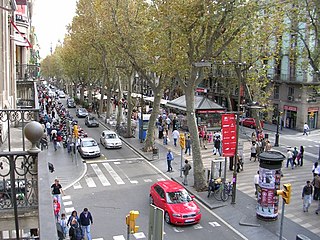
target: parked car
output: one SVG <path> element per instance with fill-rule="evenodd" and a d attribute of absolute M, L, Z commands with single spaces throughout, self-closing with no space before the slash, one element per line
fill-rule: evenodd
<path fill-rule="evenodd" d="M 240 120 L 240 125 L 247 127 L 254 128 L 258 127 L 256 126 L 256 122 L 254 118 L 244 118 Z M 260 120 L 261 126 L 263 129 L 263 122 L 264 121 Z"/>
<path fill-rule="evenodd" d="M 89 127 L 99 127 L 99 123 L 95 117 L 91 115 L 88 115 L 85 119 L 85 125 Z"/>
<path fill-rule="evenodd" d="M 78 150 L 82 158 L 90 158 L 99 157 L 101 154 L 100 149 L 97 142 L 92 138 L 88 137 L 84 138 L 83 137 L 80 141 L 80 146 L 79 144 Z"/>
<path fill-rule="evenodd" d="M 176 182 L 171 180 L 166 180 L 157 182 L 151 186 L 150 191 L 149 199 L 150 203 L 164 210 L 164 219 L 169 225 L 169 223 L 177 225 L 185 225 L 194 224 L 200 222 L 201 218 L 200 208 L 193 200 L 194 196 L 191 196 L 183 186 Z"/>
<path fill-rule="evenodd" d="M 76 111 L 76 116 L 80 118 L 82 118 L 80 117 L 84 118 L 88 116 L 88 111 L 84 108 L 78 108 Z"/>
<path fill-rule="evenodd" d="M 100 138 L 100 143 L 106 148 L 122 148 L 122 142 L 118 135 L 114 132 L 109 130 L 106 130 L 102 132 Z"/>
<path fill-rule="evenodd" d="M 67 101 L 67 107 L 70 108 L 76 108 L 76 106 L 75 102 L 73 98 L 68 98 Z"/>

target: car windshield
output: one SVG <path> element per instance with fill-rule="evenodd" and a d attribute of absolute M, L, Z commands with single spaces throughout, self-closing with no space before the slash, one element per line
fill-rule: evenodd
<path fill-rule="evenodd" d="M 167 203 L 171 204 L 184 203 L 192 201 L 192 199 L 186 190 L 184 189 L 185 190 L 174 192 L 167 192 L 166 195 L 166 199 Z"/>
<path fill-rule="evenodd" d="M 107 134 L 106 137 L 108 139 L 116 139 L 116 137 L 117 139 L 116 134 Z"/>
<path fill-rule="evenodd" d="M 89 117 L 89 120 L 94 121 L 96 120 L 95 117 Z"/>
<path fill-rule="evenodd" d="M 82 144 L 83 147 L 88 147 L 97 146 L 97 143 L 93 140 L 89 140 L 91 141 L 83 141 Z"/>

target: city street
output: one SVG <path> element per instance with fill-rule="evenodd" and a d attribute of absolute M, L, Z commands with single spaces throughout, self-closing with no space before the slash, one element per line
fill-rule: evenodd
<path fill-rule="evenodd" d="M 132 210 L 137 210 L 141 213 L 136 224 L 140 226 L 139 232 L 135 237 L 131 236 L 132 239 L 144 239 L 147 237 L 149 216 L 149 190 L 151 185 L 157 181 L 171 178 L 165 175 L 163 171 L 154 166 L 137 154 L 128 146 L 124 144 L 121 149 L 105 149 L 100 145 L 102 155 L 98 158 L 90 159 L 85 159 L 86 163 L 86 170 L 85 175 L 65 190 L 66 196 L 63 197 L 63 211 L 70 215 L 73 210 L 77 210 L 79 215 L 85 206 L 90 210 L 93 215 L 94 221 L 92 228 L 92 235 L 94 239 L 112 239 L 119 240 L 126 239 L 126 231 L 125 216 Z M 216 239 L 244 239 L 241 233 L 234 229 L 223 221 L 204 205 L 200 205 L 202 214 L 202 219 L 200 223 L 195 225 L 180 227 L 164 224 L 164 239 L 195 239 L 204 237 L 208 239 L 214 234 Z M 84 124 L 83 119 L 78 119 L 81 127 L 92 137 L 98 142 L 100 134 L 104 129 L 102 125 L 98 128 L 87 128 Z M 66 149 L 59 149 L 59 154 L 63 153 L 67 155 Z M 67 180 L 63 179 L 62 184 Z M 74 113 L 72 109 L 70 112 Z M 54 175 L 51 177 L 58 177 Z"/>
<path fill-rule="evenodd" d="M 149 205 L 148 198 L 150 186 L 157 181 L 173 177 L 172 174 L 165 173 L 166 165 L 164 160 L 165 150 L 160 149 L 160 158 L 151 162 L 145 160 L 137 151 L 141 145 L 137 138 L 125 139 L 130 145 L 124 144 L 122 149 L 116 149 L 106 150 L 100 145 L 102 156 L 94 159 L 86 159 L 86 169 L 85 174 L 67 188 L 63 203 L 65 211 L 68 215 L 75 209 L 79 213 L 87 206 L 94 216 L 94 224 L 92 228 L 93 239 L 113 239 L 117 240 L 126 239 L 126 233 L 125 216 L 132 210 L 137 210 L 141 213 L 136 223 L 140 226 L 139 235 L 132 236 L 133 239 L 144 239 L 148 230 Z M 314 212 L 317 203 L 313 202 L 309 213 L 302 213 L 301 191 L 306 180 L 311 178 L 311 169 L 313 162 L 317 160 L 317 152 L 319 132 L 315 132 L 308 136 L 304 136 L 300 133 L 287 129 L 280 134 L 280 147 L 274 148 L 285 153 L 287 146 L 298 146 L 303 142 L 307 141 L 304 166 L 293 169 L 282 168 L 284 176 L 280 183 L 292 183 L 291 203 L 285 207 L 285 215 L 284 236 L 288 239 L 294 238 L 299 233 L 311 237 L 313 233 L 319 236 L 318 217 Z M 165 239 L 195 239 L 204 236 L 210 237 L 214 234 L 222 239 L 250 239 L 257 234 L 262 234 L 270 239 L 276 239 L 275 234 L 279 234 L 278 226 L 279 220 L 271 224 L 262 224 L 268 231 L 258 232 L 263 230 L 255 227 L 255 231 L 240 230 L 233 218 L 229 219 L 230 202 L 227 202 L 224 206 L 213 210 L 205 204 L 200 203 L 203 217 L 200 223 L 192 226 L 180 227 L 164 224 Z M 237 195 L 237 204 L 242 204 L 253 217 L 249 222 L 256 222 L 255 212 L 253 176 L 258 169 L 258 162 L 249 162 L 250 150 L 249 136 L 253 130 L 249 128 L 241 128 L 241 138 L 245 159 L 244 171 L 238 172 Z M 217 158 L 212 152 L 213 146 L 209 144 L 208 149 L 201 150 L 205 169 L 210 169 L 212 159 Z M 99 128 L 86 128 L 83 119 L 78 119 L 81 127 L 98 142 L 100 134 L 105 127 L 101 123 Z M 174 147 L 170 142 L 168 146 L 172 149 L 178 161 L 173 161 L 174 176 L 179 176 L 180 158 L 180 147 Z M 271 131 L 266 130 L 273 145 L 275 132 L 273 132 L 272 125 L 268 126 Z M 192 162 L 192 156 L 184 155 L 183 157 Z M 232 179 L 232 172 L 227 170 L 228 179 Z M 249 197 L 254 201 L 246 202 L 244 196 Z M 162 145 L 162 141 L 157 140 L 158 147 Z M 60 154 L 66 154 L 65 149 L 61 149 Z M 295 224 L 301 225 L 298 229 Z"/>

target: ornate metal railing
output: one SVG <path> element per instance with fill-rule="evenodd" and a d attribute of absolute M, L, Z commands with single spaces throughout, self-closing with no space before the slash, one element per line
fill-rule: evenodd
<path fill-rule="evenodd" d="M 11 129 L 17 127 L 22 127 L 22 130 L 27 123 L 34 120 L 34 121 L 38 121 L 39 117 L 39 110 L 37 109 L 3 109 L 5 110 L 0 110 L 0 124 L 2 125 L 0 135 L 1 133 L 0 139 L 7 139 L 6 143 L 7 145 L 2 147 L 8 151 L 11 151 L 12 144 L 11 139 Z M 20 131 L 21 132 L 22 144 L 18 145 L 21 146 L 21 150 L 25 152 L 25 139 L 23 133 L 23 131 Z"/>
<path fill-rule="evenodd" d="M 12 209 L 15 207 L 15 203 L 18 208 L 28 208 L 33 207 L 37 208 L 38 204 L 38 195 L 37 160 L 37 155 L 30 155 L 26 152 L 1 152 L 0 155 L 0 209 Z"/>

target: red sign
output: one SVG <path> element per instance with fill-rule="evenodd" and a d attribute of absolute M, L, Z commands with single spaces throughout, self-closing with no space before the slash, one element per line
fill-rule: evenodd
<path fill-rule="evenodd" d="M 284 110 L 293 111 L 297 111 L 297 107 L 293 106 L 284 105 L 283 108 Z"/>
<path fill-rule="evenodd" d="M 319 107 L 309 107 L 308 110 L 308 112 L 318 112 L 319 111 Z"/>
<path fill-rule="evenodd" d="M 237 128 L 236 123 L 236 115 L 234 114 L 222 114 L 222 148 L 223 156 L 226 157 L 231 157 L 235 156 L 237 132 L 236 133 Z"/>
<path fill-rule="evenodd" d="M 203 93 L 207 93 L 207 89 L 205 88 L 198 88 L 197 87 L 196 92 Z"/>

